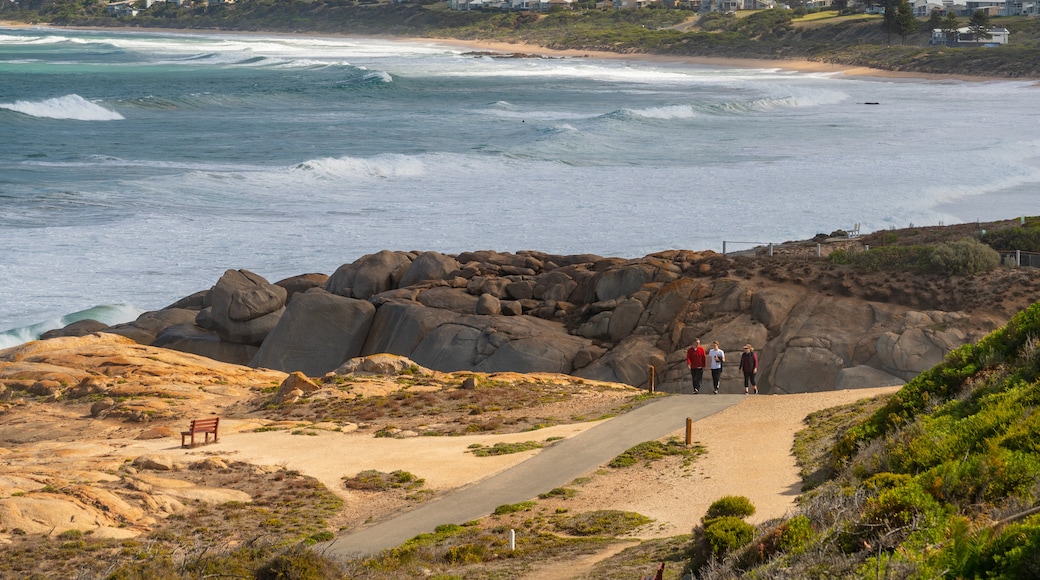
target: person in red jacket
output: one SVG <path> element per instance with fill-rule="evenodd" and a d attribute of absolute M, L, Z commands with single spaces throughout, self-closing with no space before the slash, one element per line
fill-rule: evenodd
<path fill-rule="evenodd" d="M 687 352 L 687 364 L 691 371 L 694 395 L 699 392 L 703 376 L 703 370 L 706 364 L 706 353 L 699 338 L 695 340 L 694 345 L 689 348 Z"/>
<path fill-rule="evenodd" d="M 744 378 L 745 394 L 749 394 L 749 385 L 754 388 L 754 393 L 758 394 L 758 389 L 756 381 L 756 376 L 758 369 L 758 356 L 750 344 L 746 344 L 739 364 L 739 369 L 743 372 Z"/>

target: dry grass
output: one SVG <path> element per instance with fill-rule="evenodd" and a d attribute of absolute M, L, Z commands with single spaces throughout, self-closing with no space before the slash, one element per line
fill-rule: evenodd
<path fill-rule="evenodd" d="M 241 490 L 253 498 L 252 502 L 228 502 L 217 505 L 191 502 L 189 511 L 171 515 L 158 523 L 148 535 L 133 539 L 93 539 L 89 533 L 66 532 L 55 537 L 36 534 L 13 534 L 11 544 L 0 550 L 0 578 L 72 578 L 143 577 L 121 575 L 134 568 L 158 568 L 168 570 L 172 577 L 192 577 L 196 571 L 216 566 L 222 570 L 243 569 L 296 543 L 324 539 L 332 530 L 328 520 L 341 508 L 342 501 L 314 479 L 286 470 L 268 471 L 243 463 L 233 463 L 226 469 L 200 471 L 188 470 L 171 473 L 168 477 L 211 486 Z"/>

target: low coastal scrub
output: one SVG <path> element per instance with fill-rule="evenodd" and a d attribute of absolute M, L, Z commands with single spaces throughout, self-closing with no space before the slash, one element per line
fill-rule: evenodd
<path fill-rule="evenodd" d="M 947 276 L 961 276 L 977 274 L 993 270 L 1001 265 L 1001 258 L 999 253 L 989 246 L 973 238 L 965 238 L 961 240 L 944 243 L 937 246 L 885 246 L 862 251 L 852 251 L 840 249 L 833 252 L 830 257 L 834 263 L 849 265 L 869 272 L 888 271 L 903 271 L 936 274 Z"/>
<path fill-rule="evenodd" d="M 476 457 L 484 457 L 504 455 L 518 453 L 543 448 L 545 444 L 535 441 L 523 441 L 525 442 L 506 443 L 502 442 L 496 443 L 491 446 L 486 446 L 482 444 L 473 444 L 468 447 L 469 452 L 473 453 Z"/>
<path fill-rule="evenodd" d="M 118 539 L 97 538 L 90 531 L 68 530 L 54 537 L 7 530 L 11 539 L 0 552 L 0 578 L 82 578 L 183 580 L 218 575 L 242 577 L 272 578 L 262 570 L 277 570 L 289 565 L 304 570 L 321 570 L 332 575 L 295 575 L 294 578 L 336 578 L 337 565 L 302 547 L 332 538 L 330 520 L 343 505 L 342 501 L 316 480 L 288 470 L 266 472 L 244 463 L 233 463 L 227 469 L 177 472 L 179 477 L 209 485 L 244 491 L 255 499 L 251 502 L 232 501 L 214 505 L 196 501 L 186 502 L 186 509 L 158 521 L 149 534 L 136 538 Z"/>
<path fill-rule="evenodd" d="M 680 456 L 684 459 L 683 466 L 688 466 L 698 456 L 705 452 L 705 448 L 698 444 L 687 446 L 674 437 L 665 442 L 657 441 L 649 441 L 638 444 L 630 448 L 609 462 L 608 466 L 614 468 L 620 468 L 632 466 L 641 463 L 649 463 L 668 456 Z"/>
<path fill-rule="evenodd" d="M 750 574 L 759 577 L 789 577 L 1018 578 L 1033 577 L 1040 566 L 1040 373 L 1040 306 L 1038 302 L 1012 318 L 1004 328 L 950 353 L 944 362 L 918 376 L 886 401 L 857 408 L 860 416 L 876 405 L 870 415 L 847 428 L 829 419 L 821 423 L 845 431 L 835 434 L 830 470 L 833 475 L 805 494 L 794 517 L 761 525 L 745 547 L 746 529 L 725 516 L 705 520 L 705 529 L 699 533 L 704 549 L 690 561 L 701 578 L 722 578 Z M 725 521 L 725 527 L 709 535 L 708 526 Z M 818 458 L 822 455 L 816 450 L 805 456 Z"/>
<path fill-rule="evenodd" d="M 420 488 L 425 484 L 425 480 L 403 470 L 398 470 L 388 473 L 372 470 L 365 470 L 352 477 L 343 477 L 344 488 L 365 491 L 386 491 L 392 489 L 399 489 L 412 490 Z"/>

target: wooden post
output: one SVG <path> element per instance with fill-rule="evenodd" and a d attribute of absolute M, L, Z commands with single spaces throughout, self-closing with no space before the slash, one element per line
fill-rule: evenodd
<path fill-rule="evenodd" d="M 649 392 L 654 394 L 655 390 L 655 367 L 652 365 L 650 365 L 648 371 L 649 369 Z"/>
<path fill-rule="evenodd" d="M 692 418 L 687 417 L 686 422 L 686 430 L 685 443 L 688 448 L 692 443 L 692 422 L 693 424 Z"/>
<path fill-rule="evenodd" d="M 515 529 L 510 529 L 509 534 L 509 545 L 510 551 L 515 551 Z"/>

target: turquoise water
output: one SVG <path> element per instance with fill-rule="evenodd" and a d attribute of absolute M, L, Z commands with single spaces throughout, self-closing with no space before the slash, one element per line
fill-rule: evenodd
<path fill-rule="evenodd" d="M 0 29 L 0 309 L 0 329 L 20 329 L 0 336 L 0 347 L 17 343 L 67 314 L 106 304 L 106 323 L 163 306 L 214 283 L 227 268 L 247 268 L 272 280 L 308 272 L 331 273 L 340 265 L 381 249 L 457 252 L 480 249 L 523 250 L 633 257 L 671 248 L 722 250 L 810 237 L 860 223 L 863 230 L 1006 218 L 1038 213 L 1035 194 L 1039 182 L 1037 88 L 1029 82 L 926 82 L 615 60 L 477 58 L 451 46 L 373 39 L 26 29 Z"/>

